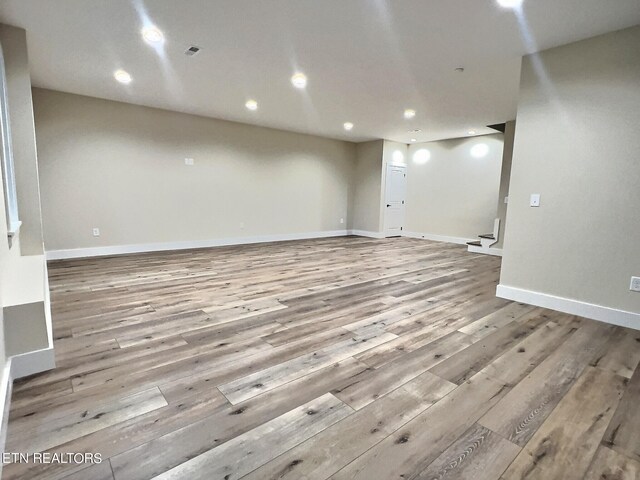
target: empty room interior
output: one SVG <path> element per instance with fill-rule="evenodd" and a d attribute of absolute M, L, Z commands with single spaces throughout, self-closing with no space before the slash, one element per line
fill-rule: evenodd
<path fill-rule="evenodd" d="M 1 478 L 7 480 L 283 480 L 640 480 L 640 1 L 629 0 L 0 0 L 0 408 Z"/>

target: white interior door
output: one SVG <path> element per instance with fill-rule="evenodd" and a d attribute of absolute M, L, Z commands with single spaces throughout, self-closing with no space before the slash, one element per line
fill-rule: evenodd
<path fill-rule="evenodd" d="M 385 214 L 384 219 L 385 233 L 385 237 L 400 236 L 404 227 L 405 213 L 406 189 L 406 166 L 387 165 L 385 181 Z"/>

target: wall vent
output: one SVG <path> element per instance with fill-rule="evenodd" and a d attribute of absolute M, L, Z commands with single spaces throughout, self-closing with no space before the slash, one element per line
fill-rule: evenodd
<path fill-rule="evenodd" d="M 195 46 L 191 45 L 184 53 L 188 56 L 193 56 L 195 55 L 201 50 L 200 47 Z"/>

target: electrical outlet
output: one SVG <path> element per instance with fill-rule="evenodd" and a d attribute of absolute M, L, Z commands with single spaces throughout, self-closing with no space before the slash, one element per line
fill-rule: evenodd
<path fill-rule="evenodd" d="M 530 199 L 530 206 L 533 207 L 539 207 L 540 205 L 540 194 L 531 194 Z"/>
<path fill-rule="evenodd" d="M 193 166 L 194 164 L 194 159 L 192 158 L 185 158 L 185 165 L 189 166 Z"/>
<path fill-rule="evenodd" d="M 509 198 L 510 197 L 506 196 L 504 198 L 504 204 L 508 204 Z"/>
<path fill-rule="evenodd" d="M 96 237 L 100 236 L 100 232 L 99 228 L 93 228 L 93 231 L 92 232 L 94 237 Z"/>
<path fill-rule="evenodd" d="M 630 289 L 631 291 L 640 292 L 640 277 L 631 277 Z"/>

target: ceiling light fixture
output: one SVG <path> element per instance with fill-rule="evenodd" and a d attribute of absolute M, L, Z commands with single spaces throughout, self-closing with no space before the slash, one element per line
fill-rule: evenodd
<path fill-rule="evenodd" d="M 258 109 L 258 102 L 254 100 L 249 100 L 245 103 L 245 107 L 250 110 L 254 111 Z"/>
<path fill-rule="evenodd" d="M 347 122 L 343 124 L 344 129 L 347 131 L 353 130 L 354 124 L 350 122 Z"/>
<path fill-rule="evenodd" d="M 164 42 L 164 35 L 161 30 L 154 26 L 143 27 L 141 34 L 142 33 L 143 38 L 147 43 L 152 44 L 159 44 Z"/>
<path fill-rule="evenodd" d="M 410 140 L 411 142 L 415 142 L 418 140 L 414 138 L 411 138 Z"/>
<path fill-rule="evenodd" d="M 132 80 L 132 79 L 129 73 L 121 69 L 114 72 L 114 78 L 119 82 L 123 84 L 129 84 Z"/>
<path fill-rule="evenodd" d="M 404 118 L 407 119 L 411 119 L 415 117 L 416 115 L 416 111 L 412 109 L 405 109 L 404 114 Z"/>
<path fill-rule="evenodd" d="M 468 134 L 471 135 L 475 135 L 477 132 L 474 130 L 472 129 L 468 131 Z"/>
<path fill-rule="evenodd" d="M 456 67 L 454 71 L 458 73 L 463 73 L 465 69 L 462 67 Z"/>
<path fill-rule="evenodd" d="M 306 87 L 307 83 L 307 76 L 302 73 L 295 73 L 291 78 L 291 82 L 293 86 L 299 89 L 303 89 Z"/>
<path fill-rule="evenodd" d="M 497 0 L 497 2 L 501 7 L 508 8 L 518 8 L 522 5 L 523 1 L 524 0 Z"/>
<path fill-rule="evenodd" d="M 419 133 L 423 130 L 419 129 L 412 129 L 414 130 L 409 130 L 408 133 Z"/>

